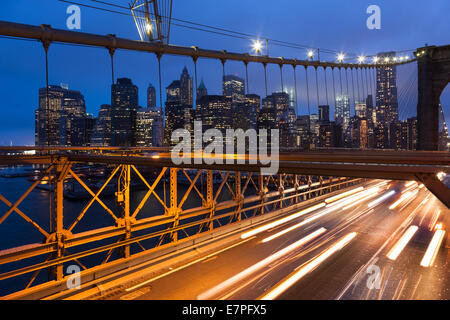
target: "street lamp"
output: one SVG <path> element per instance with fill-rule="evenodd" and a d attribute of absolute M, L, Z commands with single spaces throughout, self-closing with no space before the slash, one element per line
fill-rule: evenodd
<path fill-rule="evenodd" d="M 338 62 L 343 62 L 343 61 L 345 57 L 346 56 L 342 53 L 339 53 L 337 57 Z"/>
<path fill-rule="evenodd" d="M 261 53 L 262 47 L 262 42 L 259 40 L 255 40 L 252 45 L 253 49 L 257 54 Z"/>

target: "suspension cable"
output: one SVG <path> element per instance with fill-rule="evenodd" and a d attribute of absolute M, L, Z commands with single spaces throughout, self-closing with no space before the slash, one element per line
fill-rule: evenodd
<path fill-rule="evenodd" d="M 328 91 L 327 78 L 327 72 L 326 67 L 323 67 L 324 73 L 325 88 L 326 94 L 326 105 L 330 106 L 329 105 Z"/>
<path fill-rule="evenodd" d="M 295 97 L 295 101 L 296 117 L 300 116 L 299 115 L 298 102 L 297 88 L 296 71 L 296 67 L 297 66 L 293 65 L 294 84 Z"/>
<path fill-rule="evenodd" d="M 317 66 L 313 67 L 315 68 L 315 74 L 316 86 L 317 102 L 317 106 L 321 105 L 320 104 L 319 95 L 318 77 L 318 75 Z"/>

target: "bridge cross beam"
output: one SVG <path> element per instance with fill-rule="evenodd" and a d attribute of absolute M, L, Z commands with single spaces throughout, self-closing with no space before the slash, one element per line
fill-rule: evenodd
<path fill-rule="evenodd" d="M 415 176 L 417 176 L 418 180 L 422 182 L 441 202 L 447 206 L 447 208 L 450 208 L 450 190 L 442 181 L 437 178 L 435 174 L 419 174 Z"/>

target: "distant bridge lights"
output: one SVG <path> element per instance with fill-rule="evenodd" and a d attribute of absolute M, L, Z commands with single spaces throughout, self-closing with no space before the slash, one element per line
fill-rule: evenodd
<path fill-rule="evenodd" d="M 360 64 L 364 63 L 364 62 L 366 58 L 365 57 L 361 55 L 361 56 L 358 57 L 358 60 Z"/>
<path fill-rule="evenodd" d="M 375 56 L 373 59 L 373 63 L 376 63 L 374 64 L 378 63 L 379 59 L 379 57 Z"/>
<path fill-rule="evenodd" d="M 313 50 L 309 50 L 307 54 L 310 59 L 312 60 L 314 56 L 314 51 Z"/>
<path fill-rule="evenodd" d="M 342 53 L 339 53 L 337 57 L 337 61 L 339 62 L 343 62 L 345 57 L 346 56 Z"/>

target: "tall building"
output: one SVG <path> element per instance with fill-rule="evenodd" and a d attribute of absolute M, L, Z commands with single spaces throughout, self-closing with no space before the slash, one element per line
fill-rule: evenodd
<path fill-rule="evenodd" d="M 397 122 L 394 122 L 390 123 L 389 133 L 390 149 L 399 150 L 407 150 L 408 148 L 408 122 L 406 121 L 401 121 Z"/>
<path fill-rule="evenodd" d="M 335 122 L 342 125 L 345 131 L 348 126 L 350 123 L 350 100 L 348 95 L 342 95 L 336 97 L 336 101 L 334 118 Z"/>
<path fill-rule="evenodd" d="M 181 92 L 180 82 L 179 80 L 175 80 L 167 87 L 166 88 L 166 102 L 175 102 L 181 104 Z"/>
<path fill-rule="evenodd" d="M 91 138 L 91 146 L 111 146 L 111 105 L 103 104 L 100 108 L 98 116 L 96 120 Z"/>
<path fill-rule="evenodd" d="M 355 116 L 359 118 L 366 118 L 367 116 L 367 108 L 366 103 L 360 102 L 356 102 L 355 105 Z"/>
<path fill-rule="evenodd" d="M 180 103 L 183 105 L 193 105 L 193 81 L 189 74 L 187 69 L 186 66 L 185 66 L 180 77 Z"/>
<path fill-rule="evenodd" d="M 319 115 L 319 121 L 322 122 L 329 122 L 330 120 L 329 105 L 322 105 L 318 107 Z"/>
<path fill-rule="evenodd" d="M 199 99 L 197 103 L 197 107 L 196 114 L 197 119 L 202 121 L 203 127 L 203 131 L 210 129 L 219 129 L 225 137 L 226 129 L 232 129 L 232 121 L 233 115 L 231 112 L 232 104 L 231 99 L 223 96 L 215 95 L 206 95 Z"/>
<path fill-rule="evenodd" d="M 335 129 L 334 122 L 326 121 L 322 121 L 320 124 L 319 129 L 319 133 L 317 147 L 322 148 L 331 148 L 336 147 L 336 134 Z"/>
<path fill-rule="evenodd" d="M 233 104 L 244 104 L 245 102 L 245 85 L 244 80 L 239 77 L 232 75 L 225 75 L 223 78 L 223 96 L 228 97 L 226 98 L 231 98 Z"/>
<path fill-rule="evenodd" d="M 390 142 L 390 137 L 395 137 L 394 132 L 391 136 L 389 132 L 391 123 L 396 123 L 399 121 L 398 112 L 398 103 L 396 77 L 396 66 L 387 66 L 385 67 L 377 68 L 376 103 L 375 109 L 376 115 L 376 122 L 373 126 L 385 128 L 376 130 L 379 132 L 386 132 L 388 137 L 386 146 L 380 146 L 381 141 L 379 136 L 377 139 L 376 147 L 381 148 L 389 148 L 389 146 L 395 144 L 395 141 Z M 396 56 L 395 52 L 388 52 L 386 53 L 379 53 L 378 57 L 383 61 L 391 60 Z"/>
<path fill-rule="evenodd" d="M 412 117 L 407 119 L 408 127 L 408 150 L 417 150 L 417 138 L 418 140 L 417 133 L 417 117 Z"/>
<path fill-rule="evenodd" d="M 355 116 L 351 124 L 351 144 L 352 148 L 361 149 L 367 149 L 369 145 L 368 140 L 368 123 L 367 118 L 363 117 Z"/>
<path fill-rule="evenodd" d="M 297 132 L 296 137 L 296 147 L 306 149 L 310 148 L 309 147 L 309 136 L 308 136 L 310 129 L 309 131 L 309 126 L 310 120 L 308 115 L 302 115 L 297 117 L 296 122 L 296 128 Z"/>
<path fill-rule="evenodd" d="M 337 141 L 342 141 L 345 146 L 349 146 L 351 142 L 351 136 L 350 138 L 351 133 L 350 120 L 351 120 L 350 115 L 350 100 L 348 95 L 342 95 L 336 97 L 336 101 L 334 119 L 336 126 L 341 126 L 339 127 L 343 129 L 338 131 L 342 132 L 342 137 L 338 138 L 337 137 Z"/>
<path fill-rule="evenodd" d="M 156 91 L 155 87 L 151 84 L 150 83 L 147 89 L 147 108 L 152 109 L 156 108 Z"/>
<path fill-rule="evenodd" d="M 48 88 L 48 105 L 47 102 L 47 88 L 39 88 L 39 107 L 35 113 L 35 143 L 40 146 L 53 145 L 81 146 L 87 143 L 85 134 L 86 128 L 86 110 L 84 98 L 80 91 L 69 90 L 67 86 L 62 86 L 50 85 Z"/>
<path fill-rule="evenodd" d="M 170 146 L 176 144 L 171 141 L 172 134 L 175 130 L 180 129 L 184 129 L 189 131 L 193 138 L 193 122 L 195 118 L 195 111 L 192 105 L 183 105 L 179 102 L 173 101 L 172 102 L 166 101 L 165 108 L 165 116 L 164 139 L 164 144 Z"/>
<path fill-rule="evenodd" d="M 143 147 L 152 146 L 162 146 L 163 139 L 162 132 L 162 115 L 160 109 L 154 108 L 141 108 L 137 110 L 136 125 L 136 146 L 145 146 Z"/>
<path fill-rule="evenodd" d="M 117 83 L 112 85 L 111 96 L 111 144 L 114 146 L 135 146 L 136 117 L 136 114 L 138 106 L 138 88 L 132 83 L 131 79 L 125 78 L 117 78 Z"/>
<path fill-rule="evenodd" d="M 187 68 L 184 67 L 179 80 L 173 81 L 166 89 L 165 117 L 164 138 L 164 143 L 167 145 L 173 145 L 171 137 L 174 130 L 182 128 L 188 130 L 193 138 L 193 122 L 195 118 L 195 111 L 193 108 L 193 88 L 192 79 L 189 75 Z"/>
<path fill-rule="evenodd" d="M 196 98 L 197 100 L 203 97 L 204 96 L 208 95 L 208 92 L 203 80 L 204 79 L 202 79 L 196 93 L 197 93 Z"/>

